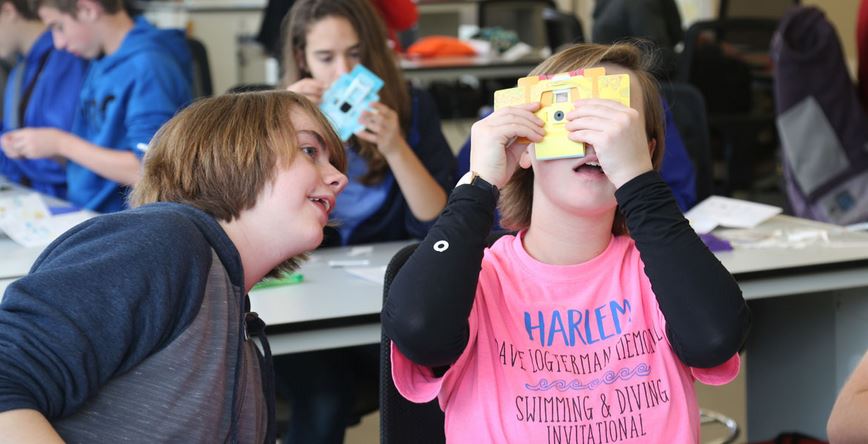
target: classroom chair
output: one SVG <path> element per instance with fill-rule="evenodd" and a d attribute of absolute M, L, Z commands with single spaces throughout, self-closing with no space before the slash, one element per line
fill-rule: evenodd
<path fill-rule="evenodd" d="M 719 19 L 754 17 L 780 19 L 787 11 L 790 7 L 800 4 L 800 0 L 764 0 L 760 2 L 753 0 L 720 0 L 719 4 L 718 15 Z"/>
<path fill-rule="evenodd" d="M 213 96 L 213 90 L 211 74 L 207 52 L 206 48 L 202 42 L 192 37 L 187 37 L 187 42 L 192 58 L 192 90 L 194 98 Z"/>
<path fill-rule="evenodd" d="M 444 421 L 445 417 L 436 399 L 424 404 L 416 404 L 405 399 L 398 391 L 394 384 L 391 374 L 391 340 L 381 332 L 380 363 L 380 428 L 381 444 L 397 444 L 413 442 L 419 444 L 441 444 L 445 443 Z M 384 303 L 388 297 L 390 286 L 397 273 L 419 244 L 414 243 L 403 248 L 396 253 L 388 264 L 385 276 L 383 294 Z"/>
<path fill-rule="evenodd" d="M 725 431 L 725 436 L 708 442 L 710 444 L 730 444 L 735 442 L 740 435 L 740 430 L 738 425 L 735 420 L 717 412 L 704 409 L 700 409 L 700 423 L 702 428 L 709 428 L 713 426 L 721 426 Z"/>
<path fill-rule="evenodd" d="M 424 404 L 416 404 L 405 399 L 397 390 L 391 376 L 391 340 L 382 333 L 380 353 L 380 420 L 381 444 L 399 444 L 411 442 L 418 444 L 445 444 L 444 422 L 445 418 L 436 399 Z M 385 272 L 383 295 L 384 305 L 389 293 L 390 285 L 400 269 L 420 244 L 414 243 L 399 250 L 390 261 Z M 488 236 L 485 242 L 488 247 L 509 231 L 495 231 Z"/>
<path fill-rule="evenodd" d="M 674 120 L 694 167 L 696 190 L 696 203 L 700 202 L 714 193 L 714 182 L 710 140 L 705 101 L 700 91 L 695 87 L 687 83 L 679 82 L 662 82 L 661 87 L 661 93 L 666 99 L 671 110 Z"/>
<path fill-rule="evenodd" d="M 777 28 L 777 20 L 766 18 L 735 18 L 729 19 L 699 21 L 690 26 L 685 35 L 684 48 L 679 58 L 676 79 L 681 82 L 689 82 L 700 90 L 706 101 L 710 133 L 719 148 L 714 150 L 725 165 L 725 175 L 722 179 L 723 191 L 728 194 L 735 190 L 753 190 L 764 175 L 776 172 L 775 168 L 768 168 L 776 161 L 777 133 L 775 126 L 772 87 L 773 81 L 769 51 L 772 36 Z M 758 164 L 766 169 L 755 168 Z"/>

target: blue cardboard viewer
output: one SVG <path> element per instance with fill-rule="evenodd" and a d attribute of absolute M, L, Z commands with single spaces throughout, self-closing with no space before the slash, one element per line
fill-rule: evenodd
<path fill-rule="evenodd" d="M 360 64 L 357 64 L 352 71 L 339 77 L 324 94 L 320 109 L 327 117 L 341 140 L 345 142 L 356 132 L 365 128 L 358 122 L 363 111 L 369 108 L 371 103 L 379 100 L 378 92 L 384 84 L 382 80 L 372 72 Z"/>

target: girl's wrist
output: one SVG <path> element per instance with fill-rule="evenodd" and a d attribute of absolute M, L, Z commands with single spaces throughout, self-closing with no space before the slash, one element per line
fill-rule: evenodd
<path fill-rule="evenodd" d="M 412 150 L 406 142 L 402 138 L 398 138 L 398 139 L 393 145 L 391 150 L 383 151 L 382 149 L 380 150 L 387 162 L 391 164 L 395 160 L 406 154 L 408 152 L 412 152 Z"/>

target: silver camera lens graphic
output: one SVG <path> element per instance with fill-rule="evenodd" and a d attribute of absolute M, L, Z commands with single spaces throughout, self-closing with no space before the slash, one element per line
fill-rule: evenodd
<path fill-rule="evenodd" d="M 565 116 L 564 112 L 560 110 L 557 110 L 553 115 L 553 119 L 557 122 L 559 122 L 563 120 Z"/>

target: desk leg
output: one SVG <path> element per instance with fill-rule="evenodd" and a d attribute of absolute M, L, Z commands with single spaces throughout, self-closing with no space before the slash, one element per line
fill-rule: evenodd
<path fill-rule="evenodd" d="M 748 435 L 749 441 L 770 440 L 781 432 L 796 431 L 825 439 L 827 420 L 838 391 L 868 346 L 868 288 L 753 300 L 749 302 L 753 315 L 753 325 L 747 345 L 748 363 L 747 369 Z"/>

